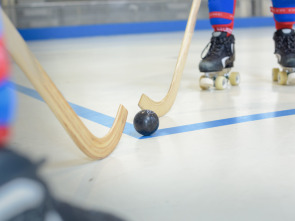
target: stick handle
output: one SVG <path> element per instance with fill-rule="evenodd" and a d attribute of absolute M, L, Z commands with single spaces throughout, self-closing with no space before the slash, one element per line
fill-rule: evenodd
<path fill-rule="evenodd" d="M 173 77 L 173 82 L 178 82 L 176 85 L 178 89 L 184 68 L 186 63 L 189 50 L 191 42 L 193 36 L 197 18 L 198 11 L 200 6 L 201 0 L 194 0 L 192 4 L 190 14 L 187 23 L 182 43 L 177 62 L 175 70 Z"/>
<path fill-rule="evenodd" d="M 64 127 L 67 129 L 69 124 L 74 117 L 75 113 L 60 92 L 49 77 L 40 64 L 36 58 L 31 52 L 27 46 L 25 42 L 6 15 L 2 10 L 2 15 L 5 26 L 6 36 L 6 46 L 11 56 L 25 74 L 26 76 L 36 89 L 44 100 L 48 105 Z M 79 128 L 83 128 L 84 126 L 80 119 L 76 121 L 75 127 Z M 77 134 L 72 136 L 78 136 Z M 74 134 L 76 131 L 74 129 Z"/>
<path fill-rule="evenodd" d="M 161 101 L 157 102 L 148 97 L 147 95 L 143 94 L 140 99 L 138 106 L 142 109 L 147 109 L 155 111 L 159 117 L 163 116 L 169 112 L 175 101 L 177 95 L 181 80 L 183 72 L 186 62 L 190 45 L 194 31 L 201 0 L 193 0 L 192 4 L 191 9 L 187 23 L 181 47 L 177 61 L 172 80 L 168 91 L 165 97 Z"/>
<path fill-rule="evenodd" d="M 1 9 L 1 12 L 5 27 L 6 46 L 13 59 L 18 65 L 50 108 L 62 125 L 79 148 L 87 155 L 92 158 L 98 159 L 103 158 L 112 152 L 120 138 L 126 122 L 127 114 L 127 110 L 121 105 L 112 128 L 106 136 L 100 139 L 96 138 L 86 127 L 70 106 L 63 96 L 52 81 L 36 58 L 31 52 L 23 39 L 13 25 L 9 19 Z"/>

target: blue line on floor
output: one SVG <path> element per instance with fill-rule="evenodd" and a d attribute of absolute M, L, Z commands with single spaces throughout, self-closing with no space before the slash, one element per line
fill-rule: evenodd
<path fill-rule="evenodd" d="M 230 125 L 261 120 L 286 116 L 295 115 L 295 109 L 256 114 L 229 118 L 211 121 L 180 126 L 168 128 L 160 129 L 156 131 L 153 135 L 144 137 L 138 134 L 135 130 L 132 124 L 127 122 L 123 133 L 132 137 L 139 139 L 145 139 L 163 136 L 182 133 L 213 128 Z M 83 107 L 69 102 L 70 105 L 77 114 L 77 115 L 86 119 L 110 128 L 113 124 L 114 118 L 109 116 Z M 41 101 L 44 101 L 36 91 L 26 87 L 14 83 L 14 87 L 17 91 Z"/>
<path fill-rule="evenodd" d="M 73 109 L 76 113 L 79 116 L 86 119 L 96 123 L 100 124 L 109 128 L 111 128 L 114 120 L 115 118 L 109 116 L 89 109 L 83 107 L 79 105 L 68 102 Z M 14 83 L 14 88 L 19 92 L 36 99 L 40 101 L 44 101 L 37 91 L 34 90 Z M 134 130 L 133 125 L 127 122 L 125 126 L 125 128 L 124 133 L 133 137 L 138 138 L 141 136 L 136 134 L 138 133 Z"/>
<path fill-rule="evenodd" d="M 242 123 L 255 121 L 273 118 L 295 115 L 295 109 L 289 109 L 291 110 L 287 110 L 272 112 L 257 114 L 250 115 L 237 117 L 223 119 L 205 122 L 192 124 L 169 128 L 161 129 L 159 129 L 156 133 L 149 137 L 141 137 L 140 139 L 162 136 L 181 133 L 206 129 L 219 127 L 221 126 L 225 126 Z"/>

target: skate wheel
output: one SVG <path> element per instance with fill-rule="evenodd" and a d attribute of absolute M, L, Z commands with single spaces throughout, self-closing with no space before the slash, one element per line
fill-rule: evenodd
<path fill-rule="evenodd" d="M 220 90 L 224 90 L 227 86 L 227 79 L 223 76 L 218 76 L 215 81 L 215 85 L 216 89 Z"/>
<path fill-rule="evenodd" d="M 205 76 L 201 76 L 199 81 L 200 87 L 202 90 L 207 90 L 211 87 L 213 87 L 213 80 Z"/>
<path fill-rule="evenodd" d="M 287 84 L 288 76 L 286 72 L 284 71 L 280 71 L 278 74 L 278 84 L 282 85 L 286 85 Z"/>
<path fill-rule="evenodd" d="M 240 84 L 240 76 L 239 72 L 232 72 L 229 77 L 229 78 L 231 85 L 236 86 Z"/>
<path fill-rule="evenodd" d="M 273 81 L 278 81 L 278 75 L 280 71 L 279 68 L 273 68 L 272 73 L 272 77 Z"/>
<path fill-rule="evenodd" d="M 288 79 L 287 83 L 293 85 L 295 84 L 295 73 L 289 73 L 288 75 Z"/>

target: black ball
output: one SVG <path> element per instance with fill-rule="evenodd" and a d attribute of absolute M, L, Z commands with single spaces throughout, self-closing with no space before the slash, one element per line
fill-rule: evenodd
<path fill-rule="evenodd" d="M 145 136 L 148 136 L 155 132 L 158 129 L 159 125 L 159 119 L 156 113 L 150 110 L 142 110 L 136 114 L 133 122 L 135 130 L 139 133 Z"/>

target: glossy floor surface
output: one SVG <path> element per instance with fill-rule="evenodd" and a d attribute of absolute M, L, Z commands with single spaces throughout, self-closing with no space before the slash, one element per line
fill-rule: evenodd
<path fill-rule="evenodd" d="M 160 127 L 153 137 L 142 139 L 132 128 L 133 117 L 140 110 L 137 104 L 143 92 L 155 100 L 160 100 L 166 95 L 171 81 L 183 35 L 183 32 L 156 34 L 100 37 L 29 42 L 29 46 L 49 75 L 68 101 L 79 106 L 75 111 L 84 111 L 83 123 L 98 137 L 104 136 L 109 129 L 101 123 L 109 117 L 115 117 L 119 104 L 125 105 L 129 112 L 127 128 L 114 152 L 104 160 L 94 161 L 87 158 L 75 145 L 44 102 L 39 100 L 33 87 L 16 65 L 13 66 L 13 80 L 16 84 L 19 106 L 12 144 L 12 148 L 28 156 L 35 161 L 46 158 L 46 162 L 40 170 L 40 174 L 47 182 L 56 196 L 63 199 L 86 207 L 110 212 L 130 221 L 172 220 L 245 221 L 253 220 L 284 221 L 294 220 L 295 186 L 295 95 L 295 86 L 280 86 L 272 82 L 271 70 L 278 65 L 274 56 L 273 27 L 259 29 L 238 29 L 234 32 L 236 39 L 236 61 L 234 70 L 241 72 L 241 85 L 222 91 L 202 91 L 199 87 L 199 76 L 198 65 L 202 51 L 211 38 L 211 31 L 197 31 L 194 36 L 177 98 L 173 107 L 168 114 L 160 119 Z M 92 111 L 102 114 L 96 121 Z"/>

